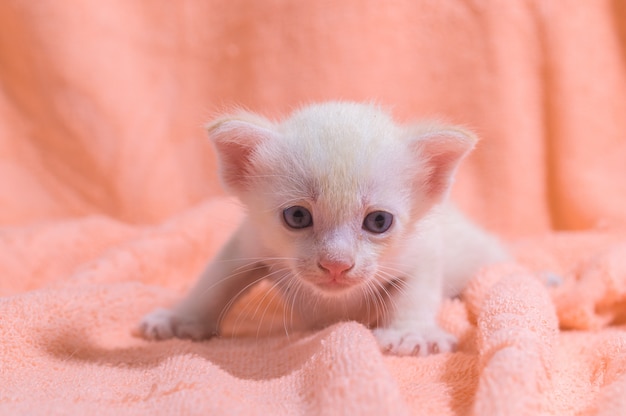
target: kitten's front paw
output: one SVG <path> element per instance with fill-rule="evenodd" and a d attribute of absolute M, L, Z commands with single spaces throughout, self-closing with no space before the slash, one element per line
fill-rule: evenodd
<path fill-rule="evenodd" d="M 173 311 L 164 309 L 156 309 L 142 319 L 137 329 L 137 333 L 147 339 L 154 340 L 162 340 L 175 337 L 180 338 L 189 338 L 195 340 L 205 339 L 215 335 L 214 331 L 210 330 L 210 326 L 196 317 L 179 315 Z"/>
<path fill-rule="evenodd" d="M 436 326 L 416 329 L 401 329 L 377 328 L 373 332 L 382 351 L 388 353 L 401 356 L 413 355 L 416 356 L 425 356 L 432 354 L 455 351 L 457 344 L 457 338 L 447 332 Z"/>

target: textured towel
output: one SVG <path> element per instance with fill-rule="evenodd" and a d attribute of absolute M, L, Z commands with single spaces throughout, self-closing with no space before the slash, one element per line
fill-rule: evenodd
<path fill-rule="evenodd" d="M 0 2 L 0 414 L 340 414 L 447 415 L 626 414 L 626 112 L 626 9 L 618 3 L 535 0 L 434 2 L 425 0 L 284 2 L 280 0 L 98 1 L 72 2 L 7 0 Z M 516 261 L 483 269 L 472 280 L 460 299 L 445 300 L 439 315 L 441 325 L 460 338 L 459 352 L 422 357 L 397 357 L 381 354 L 370 331 L 355 322 L 340 323 L 317 332 L 285 333 L 280 298 L 262 284 L 229 310 L 223 337 L 202 342 L 179 340 L 148 342 L 133 335 L 133 328 L 147 311 L 179 300 L 244 215 L 236 203 L 224 199 L 216 181 L 215 162 L 201 126 L 218 112 L 238 104 L 276 118 L 300 103 L 330 99 L 373 100 L 390 107 L 399 120 L 438 116 L 474 129 L 483 140 L 460 170 L 452 196 L 474 219 L 504 236 Z"/>

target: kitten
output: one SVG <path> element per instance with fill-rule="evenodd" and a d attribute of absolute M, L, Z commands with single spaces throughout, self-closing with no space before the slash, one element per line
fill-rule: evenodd
<path fill-rule="evenodd" d="M 353 103 L 330 102 L 306 107 L 294 113 L 282 123 L 273 123 L 254 114 L 242 113 L 220 119 L 209 126 L 208 132 L 218 156 L 221 179 L 226 189 L 238 197 L 247 209 L 247 217 L 184 300 L 171 310 L 158 309 L 144 318 L 139 327 L 140 332 L 148 339 L 182 338 L 203 339 L 219 334 L 219 317 L 231 300 L 263 277 L 274 281 L 304 325 L 303 329 L 320 328 L 340 321 L 355 320 L 371 327 L 383 351 L 399 355 L 424 355 L 455 350 L 456 338 L 438 326 L 436 318 L 442 297 L 458 295 L 467 281 L 482 265 L 506 259 L 506 254 L 496 240 L 468 221 L 445 201 L 457 166 L 474 146 L 477 138 L 460 128 L 431 124 L 398 127 L 390 117 L 375 106 Z"/>

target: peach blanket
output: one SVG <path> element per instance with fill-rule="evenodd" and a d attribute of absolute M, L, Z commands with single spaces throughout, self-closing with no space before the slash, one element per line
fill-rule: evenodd
<path fill-rule="evenodd" d="M 0 1 L 0 414 L 473 414 L 477 415 L 626 414 L 626 9 L 621 3 L 536 0 L 492 1 L 363 0 L 301 2 L 240 0 L 27 2 Z M 453 197 L 472 217 L 503 235 L 517 261 L 488 268 L 476 275 L 460 300 L 447 300 L 440 312 L 441 324 L 461 338 L 460 351 L 423 358 L 382 356 L 370 332 L 356 323 L 341 323 L 315 333 L 267 333 L 258 320 L 282 320 L 279 301 L 261 286 L 225 322 L 232 335 L 204 342 L 181 341 L 147 342 L 132 335 L 133 327 L 145 312 L 177 300 L 241 219 L 241 211 L 221 195 L 215 175 L 215 161 L 205 140 L 201 125 L 219 110 L 239 104 L 275 117 L 304 101 L 335 99 L 374 100 L 391 107 L 400 120 L 438 115 L 473 128 L 484 140 L 460 171 Z M 562 280 L 560 286 L 546 286 L 548 280 Z"/>

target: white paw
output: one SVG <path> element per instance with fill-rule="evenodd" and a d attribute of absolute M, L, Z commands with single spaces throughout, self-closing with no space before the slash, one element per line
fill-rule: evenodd
<path fill-rule="evenodd" d="M 456 350 L 457 342 L 457 338 L 447 332 L 436 326 L 415 329 L 399 329 L 379 328 L 372 330 L 382 351 L 388 353 L 401 356 L 413 355 L 416 356 L 425 356 L 432 354 L 448 352 L 452 352 Z"/>
<path fill-rule="evenodd" d="M 179 338 L 189 338 L 194 340 L 198 340 L 208 338 L 215 334 L 210 325 L 196 317 L 179 315 L 172 311 L 164 309 L 156 309 L 142 319 L 136 331 L 146 339 L 157 340 L 169 339 L 174 337 Z"/>

